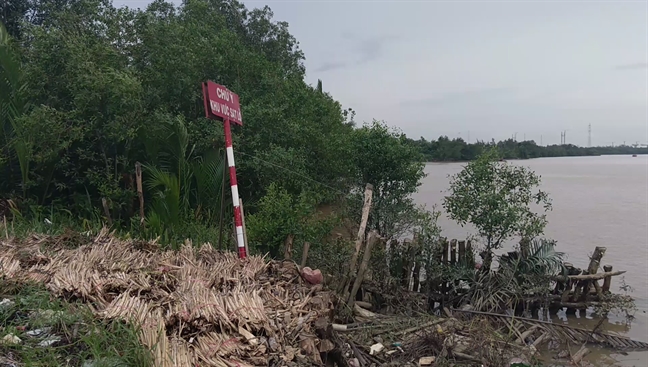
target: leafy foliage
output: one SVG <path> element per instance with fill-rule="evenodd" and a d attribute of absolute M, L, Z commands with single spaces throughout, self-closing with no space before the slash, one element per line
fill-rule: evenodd
<path fill-rule="evenodd" d="M 305 230 L 307 223 L 318 233 L 326 226 L 310 219 L 321 204 L 339 207 L 349 193 L 371 181 L 377 189 L 371 227 L 393 237 L 409 229 L 417 214 L 409 195 L 415 191 L 423 174 L 423 157 L 404 135 L 379 122 L 355 130 L 354 111 L 343 107 L 322 89 L 321 80 L 315 87 L 305 84 L 304 56 L 285 22 L 274 21 L 271 8 L 248 9 L 238 0 L 187 0 L 178 6 L 163 0 L 156 0 L 143 10 L 114 7 L 109 0 L 25 0 L 3 4 L 5 20 L 10 26 L 13 39 L 3 32 L 2 53 L 2 111 L 16 111 L 10 120 L 3 117 L 0 153 L 0 196 L 12 199 L 26 216 L 30 206 L 41 208 L 67 208 L 84 219 L 110 218 L 116 227 L 151 236 L 161 236 L 165 243 L 187 234 L 195 223 L 207 228 L 220 221 L 222 174 L 226 164 L 214 148 L 225 145 L 220 122 L 205 119 L 200 83 L 208 79 L 227 86 L 240 96 L 244 126 L 233 128 L 239 191 L 246 204 L 250 236 L 275 254 L 289 229 L 301 241 L 322 238 Z M 146 231 L 140 232 L 134 163 L 143 163 Z M 310 218 L 299 224 L 298 214 Z M 270 213 L 285 213 L 287 220 Z M 229 228 L 231 219 L 222 222 Z"/>
<path fill-rule="evenodd" d="M 524 240 L 528 241 L 543 233 L 547 222 L 545 214 L 539 214 L 533 211 L 531 206 L 535 205 L 545 212 L 551 209 L 551 203 L 548 194 L 536 188 L 540 185 L 540 177 L 528 169 L 499 161 L 498 152 L 493 148 L 484 153 L 476 160 L 469 163 L 462 171 L 451 178 L 450 187 L 450 195 L 444 198 L 443 205 L 450 217 L 462 226 L 469 223 L 476 227 L 480 236 L 485 238 L 486 245 L 485 270 L 489 270 L 493 250 L 501 247 L 506 240 L 517 235 Z"/>
<path fill-rule="evenodd" d="M 443 270 L 444 278 L 459 289 L 455 289 L 461 296 L 463 302 L 468 303 L 476 310 L 494 312 L 501 312 L 515 307 L 518 303 L 531 296 L 541 299 L 553 290 L 552 276 L 563 273 L 563 253 L 555 251 L 556 242 L 545 239 L 536 239 L 530 243 L 530 254 L 522 257 L 519 251 L 511 252 L 498 258 L 499 267 L 496 271 L 486 272 L 476 271 L 471 267 L 454 267 Z"/>
<path fill-rule="evenodd" d="M 354 203 L 362 203 L 362 196 L 365 184 L 370 182 L 374 187 L 372 209 L 369 220 L 368 228 L 377 230 L 388 239 L 395 238 L 411 230 L 417 219 L 418 212 L 410 195 L 415 193 L 425 174 L 421 155 L 415 148 L 407 143 L 405 135 L 397 130 L 391 129 L 383 122 L 377 120 L 354 131 L 352 138 L 352 158 L 357 169 L 356 184 L 357 194 L 354 199 Z M 360 207 L 355 208 L 358 212 Z"/>
<path fill-rule="evenodd" d="M 264 253 L 268 253 L 272 256 L 277 256 L 287 237 L 291 235 L 301 242 L 320 243 L 331 231 L 335 222 L 335 217 L 319 215 L 316 211 L 316 198 L 311 194 L 304 192 L 297 198 L 292 198 L 286 190 L 273 183 L 268 187 L 268 192 L 259 202 L 257 212 L 245 219 L 249 225 L 248 238 L 250 245 Z"/>

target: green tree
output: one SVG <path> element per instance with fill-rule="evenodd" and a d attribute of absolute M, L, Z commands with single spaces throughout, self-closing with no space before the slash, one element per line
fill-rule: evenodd
<path fill-rule="evenodd" d="M 319 243 L 329 234 L 335 221 L 333 216 L 324 216 L 317 214 L 316 205 L 318 201 L 316 194 L 304 192 L 297 198 L 293 197 L 276 183 L 271 183 L 266 194 L 258 203 L 258 211 L 246 218 L 246 225 L 248 229 L 248 241 L 253 248 L 264 253 L 269 253 L 273 258 L 279 255 L 287 237 L 292 236 L 295 241 L 302 243 L 306 241 Z"/>
<path fill-rule="evenodd" d="M 494 147 L 479 156 L 477 160 L 471 162 L 459 173 L 451 177 L 450 188 L 450 195 L 444 198 L 443 205 L 450 218 L 462 225 L 469 223 L 476 227 L 480 236 L 485 239 L 484 269 L 489 271 L 493 256 L 493 250 L 500 248 L 507 239 L 517 236 L 524 241 L 528 241 L 543 233 L 547 221 L 545 212 L 551 210 L 551 202 L 548 194 L 538 188 L 541 181 L 540 177 L 529 169 L 500 161 L 499 153 Z M 532 205 L 539 207 L 541 212 L 537 213 L 532 209 Z"/>
<path fill-rule="evenodd" d="M 368 228 L 377 229 L 381 235 L 390 238 L 398 237 L 411 229 L 415 222 L 418 212 L 410 195 L 415 193 L 425 175 L 423 157 L 419 150 L 408 141 L 404 134 L 399 131 L 390 128 L 383 122 L 377 120 L 354 131 L 352 135 L 352 158 L 357 170 L 356 179 L 356 190 L 357 194 L 354 198 L 354 203 L 363 203 L 361 198 L 366 183 L 371 183 L 374 187 L 372 210 L 370 215 Z"/>

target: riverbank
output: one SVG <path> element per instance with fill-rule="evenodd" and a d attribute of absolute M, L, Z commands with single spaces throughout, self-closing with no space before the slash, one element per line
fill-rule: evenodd
<path fill-rule="evenodd" d="M 428 141 L 422 138 L 418 140 L 408 139 L 409 143 L 418 148 L 427 161 L 432 162 L 452 161 L 456 162 L 473 160 L 486 150 L 495 146 L 499 151 L 501 156 L 506 159 L 556 158 L 561 157 L 593 156 L 608 155 L 621 155 L 648 154 L 648 147 L 636 145 L 582 147 L 570 144 L 552 145 L 539 145 L 533 140 L 521 141 L 510 139 L 497 142 L 493 140 L 489 142 L 479 141 L 475 143 L 469 143 L 460 138 L 452 139 L 443 136 L 436 140 Z"/>
<path fill-rule="evenodd" d="M 424 365 L 433 359 L 436 367 L 447 363 L 508 365 L 517 360 L 529 366 L 543 358 L 541 350 L 568 363 L 584 357 L 589 349 L 580 351 L 579 343 L 586 342 L 592 330 L 570 328 L 567 334 L 560 332 L 566 327 L 533 319 L 444 308 L 440 316 L 426 315 L 427 302 L 424 295 L 382 286 L 380 294 L 399 298 L 386 313 L 370 303 L 358 301 L 348 311 L 346 299 L 329 288 L 340 284 L 339 280 L 322 285 L 317 277 L 307 276 L 307 270 L 291 261 L 269 261 L 256 255 L 241 261 L 232 253 L 219 253 L 211 245 L 195 246 L 187 240 L 179 251 L 162 250 L 154 241 L 117 239 L 104 229 L 97 233 L 71 233 L 55 236 L 33 234 L 22 239 L 4 238 L 0 241 L 0 294 L 8 294 L 14 305 L 11 315 L 21 315 L 29 308 L 49 309 L 58 302 L 75 302 L 79 315 L 92 314 L 106 325 L 117 325 L 125 320 L 141 345 L 152 352 L 153 366 L 190 366 L 196 363 L 213 366 L 250 366 L 281 361 L 289 366 L 335 362 L 338 366 L 365 365 Z M 65 322 L 65 329 L 44 327 L 36 322 L 17 323 L 23 327 L 2 328 L 0 339 L 15 342 L 2 344 L 3 350 L 17 357 L 64 351 L 80 366 L 91 359 L 88 354 L 68 349 L 77 344 L 64 330 L 77 330 L 82 319 L 77 317 Z M 29 306 L 20 301 L 31 283 L 46 290 L 55 298 L 40 296 L 41 304 Z M 632 342 L 617 338 L 609 340 L 619 348 L 633 347 Z M 370 283 L 360 282 L 364 300 L 372 292 Z M 55 314 L 65 319 L 72 309 L 56 309 Z M 597 334 L 599 339 L 588 341 L 596 343 L 606 342 L 606 335 Z M 149 365 L 142 356 L 133 366 Z M 369 237 L 367 251 L 374 253 L 369 244 L 377 237 Z M 135 358 L 125 350 L 121 358 Z M 368 257 L 363 255 L 360 273 Z M 93 356 L 93 360 L 109 357 Z M 116 341 L 105 340 L 108 346 Z M 511 320 L 517 325 L 511 329 Z"/>

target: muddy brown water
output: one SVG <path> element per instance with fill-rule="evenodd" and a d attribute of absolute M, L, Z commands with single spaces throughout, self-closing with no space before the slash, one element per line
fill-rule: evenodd
<path fill-rule="evenodd" d="M 625 318 L 613 315 L 604 321 L 604 329 L 648 343 L 648 156 L 624 156 L 546 158 L 515 161 L 511 163 L 528 167 L 542 176 L 541 188 L 549 193 L 552 199 L 553 210 L 547 214 L 549 223 L 544 235 L 557 241 L 557 250 L 566 253 L 566 260 L 581 268 L 587 267 L 589 261 L 588 257 L 596 245 L 608 248 L 602 263 L 611 265 L 617 270 L 628 271 L 624 275 L 613 278 L 611 290 L 618 291 L 623 282 L 633 288 L 630 294 L 635 300 L 638 309 L 630 326 L 626 325 Z M 448 176 L 459 172 L 465 163 L 428 163 L 425 169 L 427 175 L 414 198 L 418 204 L 424 204 L 429 208 L 434 205 L 442 211 L 441 204 L 449 186 Z M 597 366 L 648 366 L 648 352 L 615 353 L 604 349 L 595 349 L 586 359 Z M 588 313 L 575 315 L 555 314 L 550 316 L 553 321 L 589 328 L 593 327 L 600 321 Z M 460 226 L 450 220 L 442 213 L 439 223 L 446 238 L 465 238 L 475 233 L 473 228 Z"/>

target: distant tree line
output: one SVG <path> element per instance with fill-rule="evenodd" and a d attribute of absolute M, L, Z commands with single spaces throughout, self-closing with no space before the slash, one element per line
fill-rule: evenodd
<path fill-rule="evenodd" d="M 435 140 L 429 141 L 422 137 L 417 140 L 409 139 L 410 143 L 417 146 L 427 161 L 472 161 L 488 148 L 495 146 L 499 149 L 501 156 L 505 159 L 526 159 L 546 157 L 591 156 L 625 154 L 648 154 L 648 147 L 635 147 L 626 145 L 598 147 L 581 147 L 570 144 L 541 146 L 530 140 L 518 142 L 512 139 L 496 142 L 492 140 L 491 142 L 479 141 L 470 144 L 461 138 L 450 139 L 446 136 L 442 136 Z"/>

